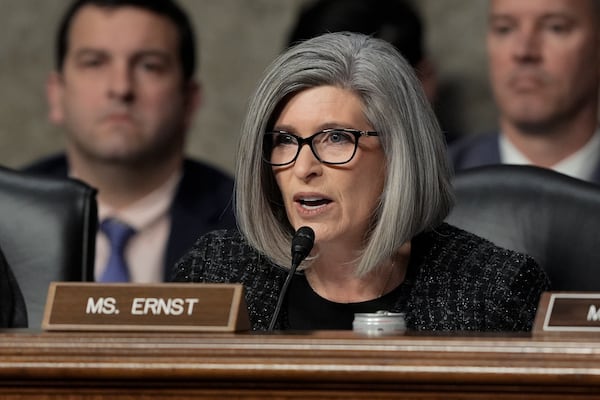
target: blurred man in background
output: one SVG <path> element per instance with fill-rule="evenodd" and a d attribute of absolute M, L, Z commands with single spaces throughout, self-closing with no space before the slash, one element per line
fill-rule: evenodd
<path fill-rule="evenodd" d="M 598 99 L 600 83 L 600 0 L 490 0 L 487 42 L 491 84 L 499 112 L 499 132 L 464 139 L 453 144 L 450 149 L 450 156 L 456 170 L 490 164 L 530 164 L 548 168 L 581 179 L 600 183 L 600 130 L 598 126 Z"/>
<path fill-rule="evenodd" d="M 160 282 L 168 278 L 171 266 L 193 243 L 197 237 L 207 231 L 235 225 L 230 203 L 233 183 L 230 177 L 205 164 L 185 158 L 184 149 L 186 134 L 201 100 L 200 86 L 195 79 L 195 38 L 190 21 L 182 9 L 172 0 L 77 0 L 68 8 L 59 28 L 56 47 L 56 70 L 50 74 L 47 84 L 50 121 L 65 128 L 66 135 L 66 153 L 43 160 L 29 167 L 29 171 L 54 175 L 75 177 L 98 189 L 100 231 L 97 237 L 95 275 L 98 281 Z"/>

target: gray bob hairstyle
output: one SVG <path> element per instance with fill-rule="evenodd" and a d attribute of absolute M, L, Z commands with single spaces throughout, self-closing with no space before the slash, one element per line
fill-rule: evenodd
<path fill-rule="evenodd" d="M 285 267 L 291 264 L 290 243 L 295 230 L 288 221 L 280 192 L 270 166 L 262 161 L 263 133 L 272 128 L 280 109 L 291 95 L 308 88 L 329 85 L 345 89 L 357 94 L 362 101 L 365 116 L 379 136 L 386 159 L 387 171 L 384 188 L 378 207 L 374 210 L 370 231 L 365 233 L 365 247 L 358 250 L 356 275 L 362 276 L 395 253 L 401 245 L 420 232 L 434 228 L 444 220 L 453 205 L 453 196 L 450 183 L 451 173 L 447 163 L 444 137 L 412 68 L 392 45 L 382 40 L 360 34 L 344 32 L 324 34 L 293 46 L 278 57 L 267 69 L 250 102 L 241 133 L 237 156 L 235 202 L 239 228 L 250 244 L 276 264 Z"/>

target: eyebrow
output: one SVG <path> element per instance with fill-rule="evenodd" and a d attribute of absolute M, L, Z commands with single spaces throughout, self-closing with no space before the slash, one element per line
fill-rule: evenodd
<path fill-rule="evenodd" d="M 332 122 L 325 122 L 327 123 L 320 124 L 315 132 L 317 132 L 328 129 L 340 129 L 344 128 L 349 129 L 358 129 L 353 127 L 353 124 L 349 124 Z M 290 125 L 283 124 L 276 124 L 273 126 L 273 130 L 278 130 L 287 132 L 292 133 L 296 132 L 296 129 Z"/>
<path fill-rule="evenodd" d="M 577 19 L 577 15 L 573 13 L 566 9 L 565 10 L 546 12 L 535 16 L 535 20 L 543 19 L 541 20 L 556 18 L 565 18 L 574 20 Z M 499 12 L 495 13 L 491 13 L 488 20 L 493 21 L 499 19 L 511 19 L 509 20 L 519 19 L 520 15 L 516 15 L 509 12 Z"/>
<path fill-rule="evenodd" d="M 150 49 L 141 49 L 143 50 L 135 51 L 131 54 L 132 58 L 149 57 L 153 57 L 160 58 L 165 60 L 169 60 L 171 58 L 168 52 L 162 50 Z M 101 48 L 87 47 L 83 47 L 76 50 L 73 54 L 74 57 L 80 57 L 88 55 L 95 55 L 99 54 L 106 55 L 110 55 L 111 51 Z"/>

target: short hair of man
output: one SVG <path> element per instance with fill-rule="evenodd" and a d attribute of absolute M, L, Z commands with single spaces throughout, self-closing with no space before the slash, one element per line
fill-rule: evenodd
<path fill-rule="evenodd" d="M 275 180 L 272 168 L 261 160 L 264 132 L 272 128 L 278 112 L 289 97 L 305 89 L 329 85 L 352 91 L 362 99 L 365 116 L 379 136 L 386 159 L 386 177 L 383 191 L 362 251 L 357 254 L 357 275 L 362 276 L 396 252 L 401 245 L 420 232 L 434 228 L 443 221 L 452 207 L 454 199 L 450 184 L 451 172 L 447 162 L 443 135 L 413 69 L 393 46 L 386 41 L 360 34 L 344 32 L 326 34 L 300 43 L 284 52 L 270 65 L 250 102 L 246 118 L 243 124 L 238 149 L 236 171 L 236 208 L 240 230 L 251 244 L 275 263 L 285 267 L 290 265 L 290 243 L 294 230 L 287 218 L 281 195 Z"/>
<path fill-rule="evenodd" d="M 288 39 L 290 45 L 325 33 L 347 31 L 370 35 L 386 40 L 396 47 L 414 68 L 424 58 L 423 29 L 423 24 L 417 11 L 408 3 L 404 0 L 320 0 L 315 3 L 311 3 L 300 12 L 298 19 Z"/>
<path fill-rule="evenodd" d="M 194 76 L 196 65 L 196 49 L 195 34 L 191 22 L 183 9 L 174 0 L 76 0 L 69 7 L 63 16 L 57 32 L 55 48 L 55 67 L 57 71 L 62 71 L 69 44 L 69 32 L 74 18 L 79 10 L 84 6 L 91 5 L 104 8 L 135 7 L 143 9 L 167 18 L 172 21 L 178 31 L 179 41 L 179 51 L 180 59 L 184 81 L 188 81 Z"/>

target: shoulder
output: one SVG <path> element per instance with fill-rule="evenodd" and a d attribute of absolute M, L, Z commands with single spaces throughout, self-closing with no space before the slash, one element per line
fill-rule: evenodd
<path fill-rule="evenodd" d="M 214 254 L 214 250 L 226 248 L 231 249 L 235 249 L 239 255 L 243 255 L 247 253 L 255 253 L 254 249 L 249 245 L 242 234 L 236 229 L 222 229 L 220 230 L 214 230 L 203 235 L 198 239 L 193 248 L 200 250 L 202 249 L 210 251 Z"/>
<path fill-rule="evenodd" d="M 222 278 L 226 281 L 225 276 L 214 270 L 223 264 L 231 264 L 234 260 L 232 254 L 240 258 L 250 257 L 252 253 L 252 249 L 247 246 L 241 235 L 237 230 L 231 229 L 208 232 L 200 237 L 191 248 L 176 264 L 173 279 L 177 281 L 206 282 L 214 279 L 218 280 Z"/>
<path fill-rule="evenodd" d="M 484 239 L 465 231 L 447 224 L 441 226 L 420 236 L 416 242 L 421 254 L 413 294 L 413 304 L 415 309 L 428 312 L 416 315 L 417 325 L 426 328 L 434 327 L 438 329 L 496 331 L 525 331 L 530 329 L 541 293 L 549 288 L 549 282 L 546 274 L 536 262 L 529 256 L 499 247 Z"/>
<path fill-rule="evenodd" d="M 216 168 L 196 160 L 186 159 L 183 166 L 183 174 L 178 186 L 171 209 L 172 216 L 180 232 L 185 231 L 193 224 L 195 232 L 206 232 L 211 230 L 235 227 L 235 220 L 232 202 L 234 186 L 233 178 Z"/>
<path fill-rule="evenodd" d="M 532 269 L 544 277 L 544 272 L 530 256 L 497 246 L 490 241 L 451 225 L 444 223 L 435 229 L 420 236 L 421 247 L 427 249 L 424 261 L 428 264 L 432 264 L 454 275 L 466 276 L 471 275 L 505 275 L 518 274 L 523 268 Z"/>
<path fill-rule="evenodd" d="M 251 276 L 258 276 L 277 268 L 269 261 L 267 257 L 261 254 L 248 244 L 243 236 L 237 229 L 228 229 L 212 231 L 200 237 L 193 246 L 176 265 L 174 280 L 181 281 L 204 282 L 245 282 Z"/>
<path fill-rule="evenodd" d="M 29 173 L 56 176 L 68 176 L 68 162 L 65 153 L 58 153 L 35 161 L 23 167 L 22 170 Z"/>
<path fill-rule="evenodd" d="M 475 167 L 483 165 L 496 164 L 500 162 L 499 142 L 499 136 L 497 132 L 482 134 L 471 137 L 462 138 L 452 143 L 448 149 L 448 155 L 453 166 L 457 170 Z"/>
<path fill-rule="evenodd" d="M 234 184 L 233 178 L 216 168 L 202 162 L 190 159 L 185 159 L 183 166 L 183 174 L 179 184 L 175 200 L 176 203 L 190 209 L 203 210 L 203 213 L 207 213 L 211 214 L 215 212 L 221 213 L 223 210 L 223 206 L 229 203 L 232 197 Z"/>
<path fill-rule="evenodd" d="M 205 185 L 222 185 L 232 187 L 233 185 L 233 179 L 230 175 L 216 167 L 194 159 L 186 158 L 183 165 L 183 173 L 182 182 L 198 184 L 199 181 L 207 184 Z"/>

